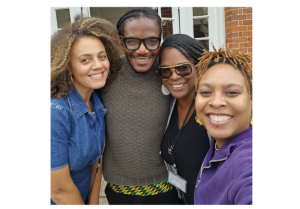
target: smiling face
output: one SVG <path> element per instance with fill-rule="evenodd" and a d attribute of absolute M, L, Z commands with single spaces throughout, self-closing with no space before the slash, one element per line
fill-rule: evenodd
<path fill-rule="evenodd" d="M 185 57 L 180 51 L 175 48 L 169 48 L 169 47 L 164 49 L 161 60 L 160 66 L 163 67 L 172 66 L 185 63 L 188 63 L 192 65 L 192 72 L 190 75 L 182 77 L 178 75 L 173 71 L 172 72 L 171 76 L 167 79 L 162 79 L 162 81 L 165 87 L 170 91 L 173 96 L 174 97 L 178 99 L 185 99 L 192 98 L 194 97 L 195 89 L 195 80 L 197 76 L 197 73 L 195 67 L 190 60 Z"/>
<path fill-rule="evenodd" d="M 92 37 L 83 37 L 78 39 L 74 44 L 71 51 L 71 61 L 70 65 L 71 69 L 71 74 L 73 78 L 73 84 L 81 95 L 83 94 L 90 93 L 95 89 L 101 88 L 105 85 L 109 70 L 110 64 L 104 46 L 100 40 L 96 38 L 91 36 Z"/>
<path fill-rule="evenodd" d="M 205 72 L 200 80 L 195 103 L 197 114 L 203 124 L 207 130 L 215 139 L 220 141 L 219 147 L 231 138 L 248 129 L 252 114 L 252 99 L 248 92 L 245 78 L 239 70 L 228 64 L 216 64 L 210 68 Z"/>
<path fill-rule="evenodd" d="M 131 37 L 138 38 L 142 39 L 152 37 L 158 37 L 160 36 L 159 27 L 156 21 L 156 20 L 145 18 L 140 18 L 138 19 L 133 19 L 125 23 L 124 32 L 124 37 Z M 155 50 L 151 51 L 149 50 L 145 47 L 143 41 L 140 46 L 137 50 L 133 51 L 128 50 L 123 43 L 126 56 L 129 61 L 134 69 L 138 72 L 144 72 L 148 71 L 151 67 L 156 58 L 159 51 L 159 48 Z M 122 42 L 123 42 L 122 37 L 120 37 Z"/>

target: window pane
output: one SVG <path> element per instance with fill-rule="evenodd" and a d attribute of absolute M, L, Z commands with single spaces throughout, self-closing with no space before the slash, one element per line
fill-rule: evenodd
<path fill-rule="evenodd" d="M 63 9 L 61 10 L 56 10 L 57 26 L 57 28 L 62 28 L 66 23 L 70 23 L 70 14 L 69 9 Z"/>
<path fill-rule="evenodd" d="M 208 7 L 193 7 L 193 16 L 199 16 L 208 15 Z"/>
<path fill-rule="evenodd" d="M 161 7 L 161 17 L 171 18 L 172 16 L 172 7 Z"/>
<path fill-rule="evenodd" d="M 162 23 L 163 21 L 162 25 L 163 25 L 162 29 L 163 27 L 163 40 L 164 40 L 169 36 L 173 34 L 172 21 L 168 20 L 163 20 Z"/>
<path fill-rule="evenodd" d="M 208 52 L 209 48 L 209 40 L 198 40 L 198 42 L 202 43 Z"/>
<path fill-rule="evenodd" d="M 194 34 L 194 38 L 209 37 L 208 24 L 208 18 L 203 18 L 205 19 L 194 19 L 193 22 Z"/>

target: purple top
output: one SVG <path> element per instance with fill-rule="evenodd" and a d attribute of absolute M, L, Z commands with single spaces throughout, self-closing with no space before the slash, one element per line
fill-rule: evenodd
<path fill-rule="evenodd" d="M 216 204 L 221 205 L 229 204 L 240 205 L 245 205 L 252 204 L 252 127 L 237 135 L 228 141 L 215 153 L 215 139 L 212 137 L 210 148 L 208 152 L 198 175 L 196 182 L 196 186 L 194 194 L 194 204 L 212 205 Z"/>

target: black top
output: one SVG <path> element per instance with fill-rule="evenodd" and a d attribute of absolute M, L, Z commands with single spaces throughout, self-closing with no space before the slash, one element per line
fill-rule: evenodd
<path fill-rule="evenodd" d="M 194 192 L 196 180 L 198 174 L 203 161 L 207 152 L 209 148 L 209 140 L 206 129 L 198 124 L 195 120 L 196 112 L 195 114 L 195 110 L 192 115 L 189 120 L 188 120 L 179 137 L 174 148 L 175 152 L 176 164 L 179 176 L 183 177 L 187 182 L 187 187 L 185 195 L 188 204 L 194 204 Z M 164 136 L 163 140 L 161 144 L 161 153 L 163 158 L 168 164 L 173 165 L 173 161 L 171 156 L 168 152 L 168 147 L 174 139 L 178 133 L 180 129 L 178 127 L 178 123 L 177 100 L 167 129 Z"/>

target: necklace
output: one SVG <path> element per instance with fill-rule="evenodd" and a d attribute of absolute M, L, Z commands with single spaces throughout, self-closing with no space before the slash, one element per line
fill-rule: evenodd
<path fill-rule="evenodd" d="M 218 147 L 216 141 L 215 143 L 215 152 L 218 151 L 219 148 Z"/>

